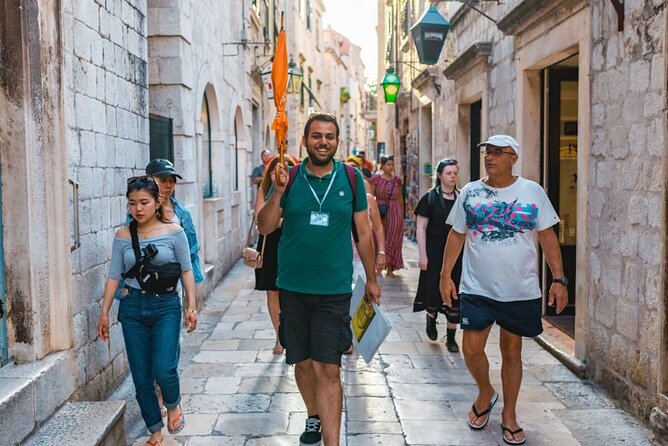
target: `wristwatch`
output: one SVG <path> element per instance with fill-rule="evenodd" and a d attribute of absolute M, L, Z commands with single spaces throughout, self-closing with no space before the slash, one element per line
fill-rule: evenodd
<path fill-rule="evenodd" d="M 565 286 L 568 286 L 569 282 L 567 278 L 566 277 L 562 277 L 560 278 L 555 278 L 553 279 L 553 283 L 557 283 L 561 284 Z"/>

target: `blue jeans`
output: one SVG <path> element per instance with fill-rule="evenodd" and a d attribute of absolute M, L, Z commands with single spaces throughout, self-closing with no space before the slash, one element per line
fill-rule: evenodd
<path fill-rule="evenodd" d="M 151 433 L 161 430 L 164 426 L 154 385 L 155 381 L 160 387 L 165 407 L 171 409 L 179 405 L 180 399 L 180 385 L 177 369 L 180 355 L 179 340 L 181 321 L 181 299 L 177 292 L 158 295 L 131 288 L 129 292 L 120 302 L 118 319 L 121 324 L 130 368 L 136 391 L 136 396 L 145 424 Z"/>

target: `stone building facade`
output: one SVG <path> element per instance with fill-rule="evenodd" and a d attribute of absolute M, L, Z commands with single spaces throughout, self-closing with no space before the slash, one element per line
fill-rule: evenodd
<path fill-rule="evenodd" d="M 614 2 L 517 0 L 502 2 L 478 2 L 477 7 L 497 24 L 465 5 L 454 9 L 437 5 L 452 26 L 439 62 L 432 67 L 418 66 L 416 72 L 402 77 L 403 98 L 398 101 L 399 125 L 394 124 L 394 106 L 385 105 L 385 137 L 388 147 L 410 155 L 412 142 L 420 164 L 451 156 L 459 159 L 462 183 L 485 174 L 476 144 L 494 133 L 514 134 L 523 149 L 515 172 L 543 184 L 560 216 L 558 231 L 566 272 L 573 282 L 569 287 L 570 300 L 565 316 L 557 316 L 545 305 L 544 323 L 569 335 L 564 360 L 608 389 L 621 404 L 649 424 L 665 443 L 668 423 L 666 299 L 666 166 L 663 148 L 666 138 L 666 38 L 668 34 L 668 9 L 664 0 L 626 2 L 618 12 Z M 428 2 L 411 12 L 409 1 L 381 2 L 388 26 L 417 19 Z M 414 46 L 400 39 L 400 47 L 393 53 L 409 61 Z M 552 280 L 543 262 L 541 266 L 543 284 Z M 397 14 L 394 23 L 388 15 L 394 8 Z M 389 42 L 392 33 L 385 31 L 385 40 Z"/>
<path fill-rule="evenodd" d="M 325 54 L 324 86 L 323 101 L 326 105 L 325 110 L 336 115 L 339 121 L 341 131 L 338 155 L 343 158 L 353 153 L 354 149 L 361 150 L 368 147 L 368 129 L 370 122 L 363 118 L 363 109 L 365 102 L 365 88 L 364 65 L 361 59 L 361 48 L 353 43 L 347 38 L 330 27 L 324 32 L 325 40 Z"/>

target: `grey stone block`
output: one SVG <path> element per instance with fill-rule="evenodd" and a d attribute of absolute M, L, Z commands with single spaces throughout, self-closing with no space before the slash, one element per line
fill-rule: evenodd
<path fill-rule="evenodd" d="M 66 405 L 59 411 L 26 442 L 24 446 L 79 446 L 118 445 L 125 444 L 123 424 L 123 415 L 125 408 L 125 401 L 105 401 L 103 402 L 86 402 L 70 403 Z"/>
<path fill-rule="evenodd" d="M 0 432 L 2 435 L 3 444 L 12 445 L 16 445 L 26 437 L 32 430 L 35 424 L 34 413 L 34 383 L 28 379 L 22 378 L 3 378 L 0 378 L 0 413 L 3 415 L 0 418 Z"/>

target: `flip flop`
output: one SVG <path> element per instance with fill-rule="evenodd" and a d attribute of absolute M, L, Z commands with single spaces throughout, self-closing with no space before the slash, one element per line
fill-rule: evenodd
<path fill-rule="evenodd" d="M 275 346 L 273 347 L 272 352 L 275 355 L 282 355 L 284 351 L 283 347 L 282 346 L 279 342 L 276 342 Z"/>
<path fill-rule="evenodd" d="M 526 441 L 526 436 L 524 439 L 520 440 L 515 440 L 515 435 L 524 431 L 521 427 L 513 431 L 501 424 L 502 430 L 502 436 L 505 443 L 509 445 L 521 445 L 525 443 Z M 506 432 L 510 433 L 513 439 L 512 440 L 508 440 L 505 435 L 505 431 Z"/>
<path fill-rule="evenodd" d="M 148 440 L 147 439 L 146 445 L 149 446 L 161 446 L 162 444 L 162 437 L 161 439 L 152 441 Z"/>
<path fill-rule="evenodd" d="M 490 413 L 492 409 L 498 400 L 499 394 L 495 392 L 488 405 L 487 409 L 486 409 L 479 413 L 475 406 L 475 402 L 472 404 L 471 408 L 477 420 L 486 415 L 487 415 L 486 419 L 481 425 L 477 425 L 471 422 L 470 419 L 467 419 L 468 424 L 471 429 L 478 430 L 483 429 L 488 424 L 491 413 Z"/>
<path fill-rule="evenodd" d="M 185 420 L 182 408 L 181 407 L 179 403 L 180 415 L 179 420 L 179 424 L 176 428 L 172 428 L 170 427 L 172 423 L 169 419 L 169 416 L 167 419 L 167 426 L 169 434 L 174 435 L 182 431 L 185 426 Z"/>

